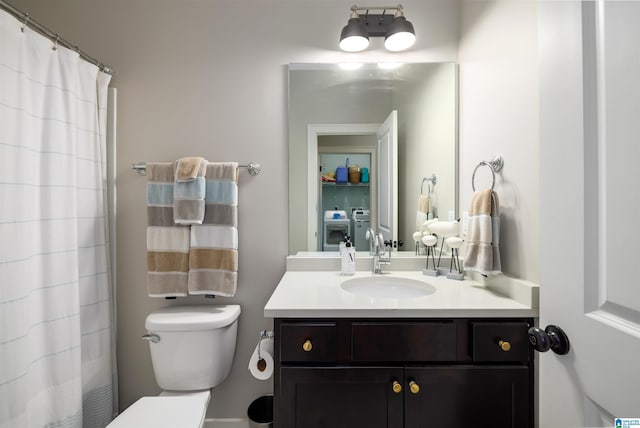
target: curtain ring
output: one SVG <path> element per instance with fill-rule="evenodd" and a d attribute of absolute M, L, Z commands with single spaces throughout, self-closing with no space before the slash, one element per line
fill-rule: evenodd
<path fill-rule="evenodd" d="M 23 24 L 21 27 L 21 32 L 24 32 L 26 27 L 28 26 L 28 23 L 30 19 L 30 17 L 28 13 L 24 13 L 24 19 Z"/>
<path fill-rule="evenodd" d="M 56 37 L 54 41 L 54 46 L 53 44 L 52 50 L 56 51 L 58 48 L 59 36 L 60 35 L 56 33 L 55 35 Z"/>
<path fill-rule="evenodd" d="M 472 187 L 473 191 L 476 191 L 475 186 L 475 176 L 477 171 L 480 166 L 485 166 L 489 167 L 490 170 L 492 175 L 492 181 L 491 190 L 493 190 L 495 185 L 495 175 L 494 168 L 490 163 L 485 161 L 481 161 L 474 169 L 472 176 Z"/>

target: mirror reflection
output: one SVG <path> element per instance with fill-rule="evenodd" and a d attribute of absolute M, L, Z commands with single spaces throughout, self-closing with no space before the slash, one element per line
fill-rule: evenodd
<path fill-rule="evenodd" d="M 413 233 L 426 216 L 447 219 L 457 218 L 457 66 L 452 63 L 412 63 L 381 67 L 376 64 L 366 64 L 357 69 L 346 70 L 335 64 L 290 64 L 289 70 L 289 254 L 301 251 L 337 251 L 337 243 L 346 234 L 350 235 L 358 251 L 368 250 L 363 241 L 364 229 L 370 227 L 385 234 L 385 239 L 402 242 L 401 250 L 414 251 Z"/>

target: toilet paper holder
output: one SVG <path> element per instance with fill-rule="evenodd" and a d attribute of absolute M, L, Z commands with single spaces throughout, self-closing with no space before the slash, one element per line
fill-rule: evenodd
<path fill-rule="evenodd" d="M 257 346 L 258 350 L 258 360 L 261 361 L 265 361 L 262 359 L 261 352 L 261 345 L 263 340 L 266 339 L 271 339 L 275 336 L 272 330 L 261 330 L 260 335 Z"/>
<path fill-rule="evenodd" d="M 267 330 L 262 330 L 260 332 L 258 341 L 249 359 L 248 369 L 253 377 L 260 380 L 267 380 L 273 375 L 274 363 L 274 343 L 273 339 L 274 335 L 273 331 Z"/>

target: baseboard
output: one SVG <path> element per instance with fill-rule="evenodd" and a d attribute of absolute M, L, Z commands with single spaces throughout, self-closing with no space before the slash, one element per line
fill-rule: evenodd
<path fill-rule="evenodd" d="M 205 420 L 204 428 L 249 428 L 249 423 L 247 419 L 237 418 L 211 418 Z"/>

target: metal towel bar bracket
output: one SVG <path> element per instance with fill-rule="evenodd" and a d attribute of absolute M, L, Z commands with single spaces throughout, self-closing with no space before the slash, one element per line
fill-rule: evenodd
<path fill-rule="evenodd" d="M 247 168 L 250 175 L 254 176 L 260 174 L 262 168 L 261 164 L 252 162 L 246 165 L 238 165 L 238 167 L 243 168 Z M 146 175 L 146 162 L 139 162 L 131 164 L 131 169 L 135 170 L 139 175 Z"/>
<path fill-rule="evenodd" d="M 504 161 L 501 155 L 496 155 L 492 160 L 488 161 L 483 161 L 479 162 L 477 166 L 474 169 L 472 176 L 472 188 L 474 192 L 476 190 L 475 185 L 475 176 L 477 171 L 479 167 L 484 166 L 489 167 L 492 174 L 492 181 L 491 190 L 493 190 L 495 185 L 495 173 L 501 171 L 504 165 Z"/>

